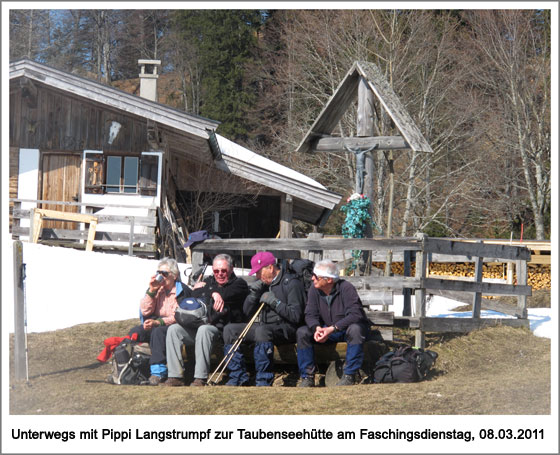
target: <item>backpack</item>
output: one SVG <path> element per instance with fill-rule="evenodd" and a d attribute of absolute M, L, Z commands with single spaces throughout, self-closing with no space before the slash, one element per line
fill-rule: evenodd
<path fill-rule="evenodd" d="M 120 385 L 145 385 L 149 383 L 150 371 L 150 363 L 151 351 L 149 343 L 139 343 L 126 338 L 114 350 L 112 361 L 112 370 L 106 381 L 110 383 Z"/>
<path fill-rule="evenodd" d="M 434 363 L 438 355 L 436 352 L 419 348 L 413 348 L 409 346 L 404 346 L 385 354 L 376 362 L 373 372 L 373 383 L 404 383 L 417 382 L 423 380 Z"/>
<path fill-rule="evenodd" d="M 305 292 L 307 296 L 308 291 L 312 284 L 312 277 L 313 271 L 315 264 L 313 261 L 306 259 L 294 259 L 292 262 L 287 264 L 286 267 L 287 270 L 297 276 L 299 280 L 303 283 Z"/>
<path fill-rule="evenodd" d="M 175 319 L 184 329 L 196 329 L 202 325 L 208 323 L 209 310 L 203 298 L 188 297 L 181 301 L 175 312 Z"/>

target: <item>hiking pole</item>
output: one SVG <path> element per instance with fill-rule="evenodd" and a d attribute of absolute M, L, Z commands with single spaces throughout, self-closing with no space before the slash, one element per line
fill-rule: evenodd
<path fill-rule="evenodd" d="M 244 338 L 257 318 L 266 303 L 263 302 L 251 319 L 247 324 L 235 342 L 224 357 L 217 367 L 208 380 L 209 385 L 216 384 L 213 380 L 213 378 L 220 369 L 218 376 L 219 378 L 223 373 L 228 365 L 236 351 L 241 344 Z"/>
<path fill-rule="evenodd" d="M 235 352 L 238 348 L 242 342 L 245 336 L 258 316 L 264 305 L 264 302 L 244 328 L 235 342 L 231 347 L 228 352 L 224 357 L 213 373 L 210 377 L 208 382 L 209 384 L 214 383 L 213 379 L 216 374 L 221 367 L 224 362 L 226 362 L 225 364 L 219 373 L 218 378 L 222 374 L 229 363 Z"/>

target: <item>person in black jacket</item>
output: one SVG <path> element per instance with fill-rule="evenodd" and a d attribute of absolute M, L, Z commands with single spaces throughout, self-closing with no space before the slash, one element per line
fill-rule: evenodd
<path fill-rule="evenodd" d="M 250 275 L 256 274 L 257 281 L 250 286 L 249 294 L 245 300 L 243 307 L 244 312 L 247 318 L 251 318 L 264 302 L 264 305 L 257 318 L 244 337 L 242 342 L 255 343 L 254 352 L 254 358 L 256 373 L 255 382 L 257 386 L 271 386 L 273 381 L 273 359 L 274 345 L 286 344 L 295 342 L 295 336 L 297 328 L 303 321 L 303 315 L 305 304 L 305 294 L 303 284 L 296 275 L 287 272 L 278 267 L 274 255 L 269 252 L 260 252 L 252 257 Z M 232 346 L 245 328 L 246 324 L 229 323 L 224 329 L 224 353 L 232 355 L 227 366 L 229 370 L 229 379 L 226 385 L 240 386 L 248 384 L 249 376 L 246 370 L 244 358 L 239 349 L 231 353 Z"/>
<path fill-rule="evenodd" d="M 340 279 L 338 267 L 335 263 L 329 260 L 323 260 L 316 264 L 312 275 L 313 285 L 309 290 L 307 304 L 305 310 L 305 325 L 297 329 L 297 359 L 301 378 L 300 387 L 311 387 L 315 385 L 314 375 L 316 370 L 313 347 L 314 343 L 329 343 L 343 341 L 347 342 L 346 360 L 343 377 L 336 385 L 353 385 L 355 381 L 355 374 L 361 366 L 363 361 L 363 344 L 367 337 L 370 324 L 364 313 L 361 301 L 355 288 L 350 282 Z"/>
<path fill-rule="evenodd" d="M 206 386 L 210 364 L 211 353 L 214 345 L 220 338 L 224 326 L 230 322 L 240 323 L 244 321 L 243 310 L 243 303 L 248 293 L 248 287 L 246 281 L 236 276 L 233 270 L 233 261 L 230 255 L 220 254 L 214 258 L 212 266 L 213 275 L 195 284 L 192 291 L 192 297 L 201 298 L 209 303 L 209 322 L 196 329 L 187 329 L 178 324 L 174 324 L 169 327 L 166 339 L 168 370 L 168 379 L 160 385 L 167 386 L 183 386 L 184 364 L 181 351 L 183 345 L 195 345 L 195 365 L 194 380 L 190 386 Z"/>

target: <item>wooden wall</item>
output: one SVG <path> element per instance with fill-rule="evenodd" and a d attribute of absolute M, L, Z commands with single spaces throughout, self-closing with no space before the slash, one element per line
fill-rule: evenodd
<path fill-rule="evenodd" d="M 111 151 L 123 154 L 137 154 L 150 149 L 147 140 L 147 131 L 146 120 L 115 110 L 111 110 L 106 106 L 48 87 L 36 82 L 27 81 L 23 78 L 11 81 L 10 94 L 10 146 L 14 147 L 64 151 L 80 151 L 85 149 Z M 114 120 L 123 125 L 112 144 L 108 143 L 110 126 Z"/>

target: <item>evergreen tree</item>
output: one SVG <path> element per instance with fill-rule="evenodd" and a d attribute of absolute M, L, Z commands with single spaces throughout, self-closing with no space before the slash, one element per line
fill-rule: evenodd
<path fill-rule="evenodd" d="M 232 139 L 247 139 L 250 128 L 247 121 L 249 111 L 255 103 L 256 93 L 254 81 L 246 68 L 252 61 L 257 45 L 257 36 L 262 16 L 259 10 L 188 10 L 177 12 L 175 25 L 182 28 L 183 36 L 188 36 L 192 44 L 198 48 L 197 54 L 202 68 L 200 114 L 206 117 L 222 122 L 219 128 L 220 133 Z"/>

